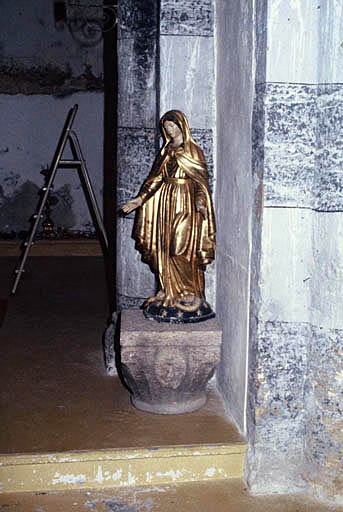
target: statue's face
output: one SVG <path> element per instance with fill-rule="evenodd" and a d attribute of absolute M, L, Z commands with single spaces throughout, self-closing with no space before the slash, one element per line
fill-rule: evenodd
<path fill-rule="evenodd" d="M 175 138 L 181 135 L 182 132 L 181 131 L 177 124 L 176 124 L 172 121 L 168 120 L 164 122 L 164 127 L 166 132 L 170 137 Z"/>

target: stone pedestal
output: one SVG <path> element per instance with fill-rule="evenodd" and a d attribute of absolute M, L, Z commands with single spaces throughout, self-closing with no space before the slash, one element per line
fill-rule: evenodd
<path fill-rule="evenodd" d="M 167 324 L 145 319 L 142 312 L 138 310 L 122 310 L 120 339 L 122 374 L 132 394 L 131 398 L 133 405 L 139 409 L 157 414 L 178 414 L 193 411 L 203 406 L 206 401 L 206 386 L 213 373 L 220 359 L 222 333 L 216 318 L 197 324 Z"/>

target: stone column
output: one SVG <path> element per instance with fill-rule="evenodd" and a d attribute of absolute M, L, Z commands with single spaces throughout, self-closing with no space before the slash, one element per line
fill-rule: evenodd
<path fill-rule="evenodd" d="M 156 129 L 156 120 L 158 116 L 157 102 L 158 74 L 158 0 L 145 0 L 141 3 L 134 0 L 124 0 L 119 2 L 118 59 L 118 190 L 117 198 L 118 207 L 137 194 L 143 181 L 149 174 L 158 146 L 158 137 Z M 135 249 L 131 236 L 133 225 L 134 214 L 124 217 L 118 218 L 117 229 L 117 297 L 118 309 L 125 307 L 137 307 L 143 302 L 143 298 L 155 292 L 154 278 L 148 267 L 141 262 L 139 253 Z"/>
<path fill-rule="evenodd" d="M 343 503 L 343 443 L 342 416 L 343 400 L 342 387 L 343 365 L 341 354 L 343 334 L 343 313 L 342 302 L 343 268 L 342 236 L 343 226 L 341 123 L 343 108 L 343 56 L 340 46 L 342 7 L 332 0 L 320 4 L 307 0 L 296 3 L 289 1 L 278 3 L 270 1 L 257 3 L 261 23 L 256 25 L 259 47 L 254 119 L 254 171 L 257 182 L 256 197 L 262 199 L 264 207 L 256 210 L 260 234 L 256 230 L 254 242 L 261 250 L 255 253 L 253 265 L 257 272 L 252 278 L 251 340 L 249 406 L 249 449 L 247 475 L 252 490 L 258 492 L 286 492 L 303 490 L 329 500 Z"/>
<path fill-rule="evenodd" d="M 252 195 L 251 146 L 253 87 L 253 12 L 252 3 L 248 0 L 237 0 L 230 2 L 223 0 L 217 0 L 216 15 L 217 75 L 217 182 L 216 196 L 218 237 L 217 238 L 217 315 L 223 329 L 222 359 L 217 371 L 217 381 L 229 413 L 242 432 L 246 432 L 247 351 L 249 340 L 250 263 L 252 247 L 251 235 L 252 223 Z"/>

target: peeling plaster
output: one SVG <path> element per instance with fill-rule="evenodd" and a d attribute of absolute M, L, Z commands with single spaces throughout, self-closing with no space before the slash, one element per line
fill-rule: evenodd
<path fill-rule="evenodd" d="M 119 469 L 113 473 L 112 478 L 115 481 L 120 480 L 121 477 L 122 479 L 122 471 L 123 470 Z"/>
<path fill-rule="evenodd" d="M 212 477 L 214 476 L 216 472 L 216 468 L 212 467 L 213 468 L 208 468 L 205 472 L 205 476 Z"/>
<path fill-rule="evenodd" d="M 62 484 L 76 484 L 85 483 L 86 481 L 86 475 L 82 474 L 77 475 L 73 474 L 66 474 L 62 475 L 58 472 L 56 472 L 54 478 L 51 483 L 53 484 L 51 485 Z"/>
<path fill-rule="evenodd" d="M 160 477 L 163 476 L 170 476 L 172 480 L 172 481 L 176 481 L 184 476 L 185 470 L 179 470 L 173 471 L 175 470 L 171 470 L 163 473 L 159 472 L 156 472 L 156 476 Z"/>
<path fill-rule="evenodd" d="M 95 478 L 95 480 L 99 483 L 103 483 L 104 479 L 102 472 L 102 466 L 99 465 L 98 468 L 97 474 Z"/>
<path fill-rule="evenodd" d="M 136 479 L 130 471 L 128 473 L 127 484 L 130 485 L 135 485 L 136 481 Z"/>

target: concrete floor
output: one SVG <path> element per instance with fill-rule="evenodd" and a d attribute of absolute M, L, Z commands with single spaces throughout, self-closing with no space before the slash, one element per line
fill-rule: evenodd
<path fill-rule="evenodd" d="M 102 356 L 101 339 L 108 314 L 104 272 L 101 258 L 36 258 L 29 260 L 28 268 L 29 272 L 21 282 L 16 296 L 9 299 L 9 306 L 4 324 L 0 331 L 0 380 L 1 418 L 0 453 L 38 453 L 56 451 L 133 447 L 240 442 L 241 438 L 225 417 L 221 400 L 212 388 L 206 407 L 197 412 L 178 416 L 156 416 L 137 411 L 130 404 L 128 393 L 118 380 L 105 374 Z M 63 492 L 6 494 L 0 495 L 0 511 L 13 512 L 77 511 L 104 512 L 166 512 L 178 510 L 182 512 L 205 511 L 228 512 L 318 512 L 343 510 L 343 508 L 325 506 L 302 496 L 251 496 L 242 480 L 224 480 L 220 481 L 136 488 L 130 487 L 100 491 L 71 491 Z M 0 258 L 0 298 L 6 298 L 12 282 L 11 270 L 15 264 L 14 258 Z"/>
<path fill-rule="evenodd" d="M 2 415 L 0 430 L 0 453 L 37 453 L 95 449 L 162 446 L 169 445 L 208 444 L 233 442 L 242 440 L 231 423 L 227 422 L 220 398 L 212 388 L 206 407 L 199 411 L 183 415 L 162 416 L 149 414 L 136 410 L 131 406 L 128 392 L 117 378 L 107 376 L 104 369 L 101 338 L 106 325 L 107 302 L 102 259 L 97 257 L 49 258 L 34 257 L 29 261 L 28 268 L 30 272 L 20 282 L 16 296 L 9 298 L 8 311 L 1 331 L 0 362 L 0 380 Z M 9 258 L 1 258 L 0 282 L 5 284 L 0 294 L 3 298 L 10 287 L 11 269 L 16 261 Z"/>
<path fill-rule="evenodd" d="M 188 483 L 175 485 L 133 488 L 116 489 L 105 491 L 70 491 L 66 493 L 28 493 L 0 495 L 0 511 L 5 512 L 148 512 L 292 512 L 342 512 L 343 508 L 326 506 L 301 495 L 286 495 L 252 496 L 241 479 L 208 483 Z"/>

